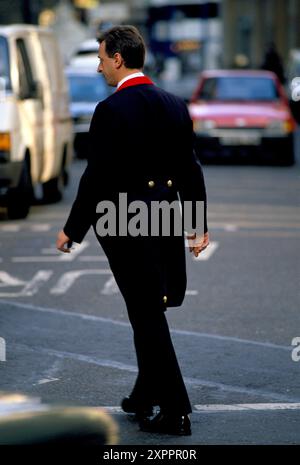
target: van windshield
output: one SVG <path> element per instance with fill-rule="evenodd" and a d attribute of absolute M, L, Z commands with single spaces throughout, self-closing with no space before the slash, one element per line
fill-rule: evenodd
<path fill-rule="evenodd" d="M 6 38 L 2 36 L 0 36 L 0 93 L 2 89 L 3 90 L 10 90 L 11 88 L 10 71 L 9 67 L 9 63 L 8 46 Z"/>

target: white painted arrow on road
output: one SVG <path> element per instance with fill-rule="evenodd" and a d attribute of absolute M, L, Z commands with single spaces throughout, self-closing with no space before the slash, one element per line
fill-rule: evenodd
<path fill-rule="evenodd" d="M 80 244 L 75 245 L 71 252 L 72 253 L 64 253 L 56 251 L 57 256 L 53 256 L 53 250 L 46 249 L 48 253 L 50 252 L 52 256 L 33 256 L 13 257 L 11 261 L 21 263 L 44 262 L 70 262 L 75 260 L 79 254 L 81 254 L 89 245 L 89 241 L 84 241 Z M 45 252 L 45 249 L 41 250 Z"/>
<path fill-rule="evenodd" d="M 67 292 L 71 287 L 81 276 L 92 275 L 104 275 L 111 274 L 111 270 L 107 269 L 85 269 L 81 270 L 77 270 L 64 273 L 58 281 L 56 285 L 49 292 L 54 295 L 61 295 Z"/>
<path fill-rule="evenodd" d="M 46 270 L 39 270 L 34 276 L 31 280 L 27 282 L 19 280 L 19 279 L 12 276 L 5 272 L 1 271 L 0 278 L 5 284 L 1 284 L 1 286 L 13 286 L 13 287 L 22 285 L 25 287 L 18 292 L 0 292 L 0 297 L 15 297 L 32 296 L 38 292 L 40 288 L 45 282 L 49 280 L 54 271 Z"/>

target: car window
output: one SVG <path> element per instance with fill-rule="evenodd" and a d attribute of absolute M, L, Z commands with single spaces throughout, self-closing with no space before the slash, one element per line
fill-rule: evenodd
<path fill-rule="evenodd" d="M 11 89 L 11 83 L 10 76 L 9 63 L 8 46 L 7 41 L 5 37 L 0 36 L 0 81 L 1 89 L 5 87 L 6 90 Z"/>
<path fill-rule="evenodd" d="M 68 78 L 69 82 L 70 96 L 71 101 L 76 102 L 97 102 L 102 100 L 106 98 L 109 94 L 107 86 L 102 76 L 98 75 L 92 76 L 87 76 L 69 75 Z"/>
<path fill-rule="evenodd" d="M 18 67 L 19 75 L 19 87 L 22 94 L 24 98 L 34 98 L 34 84 L 35 86 L 32 69 L 27 49 L 25 42 L 23 38 L 19 38 L 16 40 L 17 52 Z"/>
<path fill-rule="evenodd" d="M 220 100 L 224 101 L 228 100 L 241 101 L 247 100 L 256 101 L 270 101 L 277 100 L 279 97 L 275 83 L 271 78 L 263 77 L 220 77 L 216 78 L 210 78 L 206 79 L 199 95 L 199 99 L 210 100 Z"/>

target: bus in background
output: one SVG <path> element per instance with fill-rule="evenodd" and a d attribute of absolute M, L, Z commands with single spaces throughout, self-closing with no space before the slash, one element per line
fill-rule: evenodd
<path fill-rule="evenodd" d="M 198 74 L 204 69 L 220 68 L 222 45 L 222 25 L 220 15 L 220 1 L 191 0 L 187 3 L 179 0 L 151 0 L 148 11 L 148 20 L 147 25 L 149 46 L 156 60 L 156 68 L 157 76 L 160 85 L 188 100 L 194 88 Z M 177 81 L 181 84 L 173 88 Z"/>

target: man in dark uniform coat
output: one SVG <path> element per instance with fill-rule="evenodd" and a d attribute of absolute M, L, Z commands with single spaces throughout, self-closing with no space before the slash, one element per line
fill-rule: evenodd
<path fill-rule="evenodd" d="M 146 431 L 184 435 L 191 434 L 189 415 L 192 410 L 171 340 L 165 313 L 166 307 L 181 306 L 186 288 L 184 233 L 176 236 L 172 228 L 169 236 L 162 235 L 161 229 L 159 235 L 132 235 L 121 232 L 117 223 L 116 234 L 101 235 L 97 226 L 100 217 L 98 203 L 104 200 L 113 201 L 119 216 L 119 193 L 126 193 L 128 203 L 138 200 L 150 207 L 152 201 L 165 201 L 172 202 L 180 197 L 183 214 L 185 201 L 192 202 L 194 218 L 196 201 L 204 202 L 203 233 L 189 235 L 190 250 L 196 257 L 209 243 L 206 218 L 206 194 L 201 166 L 194 153 L 194 137 L 191 120 L 186 105 L 181 99 L 158 88 L 142 72 L 145 55 L 144 41 L 136 28 L 129 26 L 116 26 L 104 32 L 99 39 L 99 72 L 103 74 L 108 84 L 117 87 L 116 92 L 97 105 L 92 120 L 89 135 L 88 165 L 81 179 L 77 196 L 63 230 L 58 233 L 57 248 L 63 252 L 70 252 L 68 241 L 81 242 L 91 225 L 108 259 L 110 266 L 126 304 L 130 321 L 133 329 L 138 368 L 138 376 L 130 396 L 124 398 L 121 405 L 125 412 L 136 414 L 142 430 Z M 153 405 L 161 407 L 158 414 L 152 418 Z M 128 221 L 133 217 L 128 213 Z"/>

